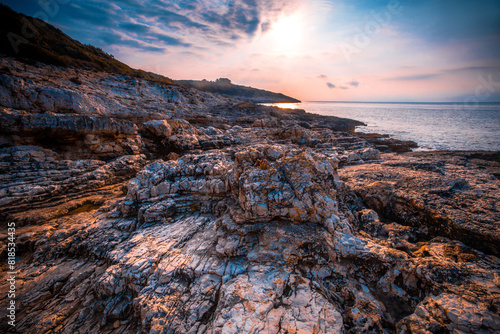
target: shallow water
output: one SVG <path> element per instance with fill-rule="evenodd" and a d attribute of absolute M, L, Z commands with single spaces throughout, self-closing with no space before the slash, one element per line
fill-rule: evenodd
<path fill-rule="evenodd" d="M 475 106 L 466 106 L 462 104 L 442 103 L 368 103 L 346 102 L 306 102 L 297 104 L 274 104 L 281 107 L 303 109 L 311 113 L 336 116 L 358 120 L 365 123 L 366 127 L 358 127 L 356 132 L 389 134 L 394 138 L 402 140 L 411 140 L 416 142 L 424 149 L 457 150 L 485 150 L 500 151 L 500 103 L 486 103 Z"/>

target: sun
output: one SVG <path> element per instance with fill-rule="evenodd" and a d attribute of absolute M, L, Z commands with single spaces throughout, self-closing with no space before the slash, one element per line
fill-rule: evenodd
<path fill-rule="evenodd" d="M 300 14 L 293 14 L 288 16 L 283 16 L 272 26 L 270 34 L 272 35 L 274 43 L 275 44 L 271 46 L 277 51 L 284 52 L 292 52 L 299 51 L 302 44 L 304 32 L 304 21 Z"/>

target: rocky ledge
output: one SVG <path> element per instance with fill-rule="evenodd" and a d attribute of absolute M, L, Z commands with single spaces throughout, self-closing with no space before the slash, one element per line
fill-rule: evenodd
<path fill-rule="evenodd" d="M 379 136 L 362 136 L 354 133 L 355 121 L 260 106 L 178 86 L 160 86 L 156 83 L 88 71 L 25 65 L 10 59 L 1 59 L 0 118 L 1 122 L 0 179 L 1 258 L 6 258 L 7 222 L 16 223 L 17 262 L 16 293 L 16 331 L 23 333 L 493 333 L 500 331 L 499 190 L 500 163 L 498 152 L 402 152 L 414 145 Z M 8 283 L 6 261 L 2 261 L 2 278 L 0 282 L 0 317 L 6 319 Z M 2 320 L 2 332 L 12 329 Z"/>

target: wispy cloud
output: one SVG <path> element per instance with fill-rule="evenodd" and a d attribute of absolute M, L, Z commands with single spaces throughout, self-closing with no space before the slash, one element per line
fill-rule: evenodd
<path fill-rule="evenodd" d="M 139 24 L 131 22 L 127 22 L 119 24 L 119 28 L 121 28 L 123 30 L 128 31 L 133 33 L 142 34 L 147 33 L 150 31 L 150 27 L 146 25 L 142 24 Z"/>
<path fill-rule="evenodd" d="M 473 71 L 478 71 L 495 72 L 500 70 L 500 62 L 498 65 L 492 66 L 469 66 L 454 68 L 446 69 L 442 71 L 444 72 L 451 73 L 455 73 Z"/>
<path fill-rule="evenodd" d="M 398 76 L 387 78 L 383 80 L 390 81 L 415 81 L 426 80 L 434 78 L 439 76 L 443 74 L 440 73 L 434 73 L 430 74 L 422 74 L 414 75 Z"/>
<path fill-rule="evenodd" d="M 347 84 L 354 87 L 358 87 L 360 83 L 356 80 L 353 80 L 347 83 Z"/>
<path fill-rule="evenodd" d="M 158 46 L 154 44 L 149 44 L 140 40 L 136 39 L 125 34 L 114 31 L 111 31 L 100 35 L 100 39 L 105 43 L 118 46 L 123 46 L 142 50 L 146 52 L 161 53 L 165 51 L 165 46 Z"/>
<path fill-rule="evenodd" d="M 59 19 L 57 23 L 61 26 L 68 27 L 73 36 L 84 41 L 91 39 L 95 42 L 96 36 L 101 41 L 107 44 L 107 48 L 115 46 L 124 46 L 146 51 L 158 51 L 173 47 L 192 47 L 198 49 L 202 48 L 206 49 L 233 46 L 239 40 L 253 38 L 258 31 L 263 31 L 270 28 L 279 16 L 282 11 L 292 8 L 301 1 L 297 0 L 288 1 L 278 0 L 253 0 L 209 1 L 187 0 L 180 1 L 168 0 L 117 0 L 112 3 L 95 0 L 72 0 L 70 4 L 60 6 Z M 37 3 L 33 2 L 33 14 L 38 10 Z M 124 35 L 117 38 L 117 29 Z"/>
<path fill-rule="evenodd" d="M 337 88 L 337 87 L 343 90 L 346 90 L 350 88 L 349 86 L 353 87 L 357 87 L 359 86 L 359 82 L 356 80 L 352 80 L 352 81 L 345 83 L 348 85 L 346 86 L 338 86 L 330 82 L 327 82 L 326 85 L 331 89 Z"/>
<path fill-rule="evenodd" d="M 443 76 L 451 74 L 460 74 L 470 72 L 477 73 L 479 72 L 492 73 L 500 71 L 500 65 L 490 66 L 465 66 L 452 68 L 442 69 L 433 73 L 414 74 L 398 76 L 389 77 L 384 79 L 384 81 L 423 81 L 437 78 Z M 399 68 L 406 69 L 412 69 L 412 67 L 407 66 Z"/>

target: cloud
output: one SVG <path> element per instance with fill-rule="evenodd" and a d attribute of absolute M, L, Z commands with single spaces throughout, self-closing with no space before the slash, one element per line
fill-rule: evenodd
<path fill-rule="evenodd" d="M 455 73 L 473 71 L 479 71 L 494 72 L 500 70 L 500 65 L 496 65 L 494 66 L 470 66 L 462 67 L 447 69 L 443 70 L 443 72 L 451 73 Z"/>
<path fill-rule="evenodd" d="M 329 87 L 327 88 L 333 89 L 337 88 L 337 87 L 341 89 L 346 90 L 350 88 L 347 86 L 335 86 L 337 85 L 330 83 L 332 82 L 328 82 L 325 84 Z M 352 82 L 348 84 L 351 84 L 352 86 L 356 86 L 357 88 L 357 85 L 353 85 L 352 85 Z"/>
<path fill-rule="evenodd" d="M 443 69 L 434 73 L 415 74 L 399 76 L 391 77 L 384 79 L 384 81 L 423 81 L 432 79 L 452 74 L 460 74 L 469 72 L 472 73 L 482 72 L 485 73 L 491 73 L 496 72 L 500 70 L 500 66 L 496 65 L 483 66 L 477 65 L 479 66 L 465 66 L 453 68 Z M 405 66 L 404 68 L 412 69 L 418 67 Z"/>
<path fill-rule="evenodd" d="M 221 47 L 234 47 L 239 41 L 253 38 L 257 33 L 269 30 L 284 11 L 291 12 L 301 0 L 224 0 L 210 1 L 188 0 L 116 0 L 111 3 L 100 0 L 73 0 L 66 5 L 60 5 L 58 14 L 51 19 L 58 27 L 64 27 L 64 31 L 79 40 L 109 49 L 118 46 L 126 46 L 145 51 L 157 52 L 169 48 L 186 48 L 203 49 L 209 52 L 219 51 Z M 24 11 L 31 15 L 41 9 L 34 0 Z M 120 38 L 115 35 L 118 30 Z M 104 40 L 107 44 L 103 45 Z"/>
<path fill-rule="evenodd" d="M 225 40 L 229 39 L 233 41 L 252 38 L 259 31 L 266 32 L 270 30 L 273 25 L 283 12 L 290 11 L 295 8 L 302 1 L 298 0 L 285 1 L 283 0 L 233 0 L 224 2 L 214 1 L 192 1 L 196 5 L 196 10 L 186 13 L 193 21 L 201 23 L 208 27 L 207 31 L 212 38 Z"/>
<path fill-rule="evenodd" d="M 359 82 L 357 80 L 353 80 L 347 83 L 347 84 L 354 87 L 358 87 L 359 86 Z"/>
<path fill-rule="evenodd" d="M 326 75 L 320 75 L 316 78 L 321 79 L 326 79 L 329 77 Z"/>
<path fill-rule="evenodd" d="M 165 44 L 173 46 L 190 46 L 190 44 L 189 43 L 185 43 L 178 39 L 167 35 L 161 34 L 157 34 L 152 36 Z"/>
<path fill-rule="evenodd" d="M 205 24 L 193 21 L 188 16 L 179 14 L 169 10 L 159 7 L 154 7 L 156 8 L 152 11 L 143 12 L 142 15 L 149 18 L 154 18 L 157 22 L 167 26 L 173 25 L 177 23 L 185 27 L 190 28 L 206 29 L 208 28 Z"/>
<path fill-rule="evenodd" d="M 222 14 L 216 9 L 207 11 L 202 14 L 203 20 L 213 25 L 219 26 L 224 33 L 231 32 L 230 39 L 238 39 L 241 33 L 244 35 L 253 36 L 260 24 L 260 14 L 256 6 L 250 6 L 238 2 L 240 1 L 233 1 L 228 5 L 227 12 Z M 254 1 L 248 1 L 251 3 Z"/>
<path fill-rule="evenodd" d="M 151 44 L 146 43 L 142 41 L 132 38 L 128 37 L 126 34 L 122 34 L 117 32 L 109 32 L 100 36 L 100 40 L 107 44 L 118 46 L 124 46 L 133 48 L 148 52 L 158 53 L 162 53 L 166 50 L 164 47 L 158 46 Z"/>
<path fill-rule="evenodd" d="M 119 25 L 119 29 L 120 28 L 123 30 L 135 33 L 142 34 L 146 33 L 150 31 L 150 27 L 146 25 L 142 24 L 132 23 L 133 22 L 128 22 L 126 23 L 122 23 Z"/>
<path fill-rule="evenodd" d="M 117 21 L 113 18 L 113 14 L 115 9 L 114 7 L 107 3 L 92 3 L 92 1 L 84 2 L 86 1 L 76 1 L 66 6 L 62 6 L 61 8 L 64 14 L 73 21 L 73 26 L 75 21 L 79 21 L 87 25 L 91 25 L 99 27 L 109 27 L 114 25 L 117 26 Z"/>
<path fill-rule="evenodd" d="M 420 74 L 416 75 L 398 76 L 385 79 L 383 80 L 387 81 L 418 81 L 431 79 L 439 76 L 443 74 L 439 73 L 432 73 L 430 74 Z"/>

